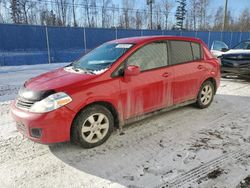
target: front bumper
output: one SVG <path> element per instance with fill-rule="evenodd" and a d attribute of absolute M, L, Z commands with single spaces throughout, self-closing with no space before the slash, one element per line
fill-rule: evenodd
<path fill-rule="evenodd" d="M 44 113 L 33 113 L 25 111 L 20 109 L 15 106 L 15 100 L 11 105 L 11 112 L 12 116 L 16 122 L 18 131 L 33 141 L 38 142 L 43 144 L 47 144 L 61 142 L 65 142 L 70 140 L 70 130 L 71 126 L 75 113 L 66 107 L 62 107 L 56 110 L 50 112 Z"/>
<path fill-rule="evenodd" d="M 250 68 L 245 68 L 229 67 L 221 67 L 221 72 L 224 73 L 228 73 L 238 75 L 246 75 L 250 76 Z"/>
<path fill-rule="evenodd" d="M 250 60 L 233 59 L 229 59 L 225 57 L 223 58 L 221 58 L 221 72 L 223 73 L 235 75 L 250 75 Z"/>

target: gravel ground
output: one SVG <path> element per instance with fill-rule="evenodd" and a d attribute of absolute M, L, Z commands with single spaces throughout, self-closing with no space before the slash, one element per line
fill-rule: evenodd
<path fill-rule="evenodd" d="M 52 145 L 41 145 L 28 140 L 16 131 L 15 124 L 12 120 L 9 113 L 9 103 L 12 95 L 6 92 L 2 97 L 0 104 L 0 177 L 1 187 L 119 187 L 229 187 L 236 188 L 249 187 L 250 161 L 250 82 L 236 79 L 223 79 L 220 87 L 212 105 L 206 109 L 200 110 L 190 106 L 184 107 L 143 120 L 125 127 L 123 136 L 114 132 L 106 143 L 96 148 L 90 149 L 83 149 L 69 143 L 64 143 Z"/>

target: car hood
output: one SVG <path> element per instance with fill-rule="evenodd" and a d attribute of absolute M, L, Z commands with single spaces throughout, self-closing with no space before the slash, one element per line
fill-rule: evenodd
<path fill-rule="evenodd" d="M 218 57 L 224 54 L 224 52 L 219 51 L 215 50 L 211 50 L 211 52 L 214 57 Z"/>
<path fill-rule="evenodd" d="M 250 54 L 250 50 L 236 49 L 230 49 L 230 50 L 222 54 Z"/>
<path fill-rule="evenodd" d="M 36 77 L 32 78 L 25 82 L 25 88 L 32 90 L 44 90 L 42 91 L 49 90 L 56 90 L 60 88 L 88 80 L 95 77 L 97 75 L 95 75 L 80 73 L 66 71 L 64 68 L 60 68 L 40 75 Z"/>
<path fill-rule="evenodd" d="M 223 58 L 225 58 L 235 60 L 250 60 L 250 50 L 229 50 L 229 51 L 223 54 L 222 57 Z"/>

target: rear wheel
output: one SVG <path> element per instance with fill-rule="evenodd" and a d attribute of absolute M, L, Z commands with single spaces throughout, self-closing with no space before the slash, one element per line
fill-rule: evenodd
<path fill-rule="evenodd" d="M 197 99 L 196 104 L 198 108 L 205 108 L 209 106 L 212 102 L 214 97 L 215 91 L 215 87 L 211 81 L 205 81 L 202 85 L 199 92 Z"/>
<path fill-rule="evenodd" d="M 73 124 L 73 136 L 72 138 L 73 142 L 80 144 L 83 148 L 90 148 L 95 147 L 102 144 L 103 143 L 108 139 L 113 129 L 114 121 L 114 119 L 110 111 L 104 107 L 100 105 L 94 105 L 89 107 L 88 107 L 80 112 L 77 116 Z"/>

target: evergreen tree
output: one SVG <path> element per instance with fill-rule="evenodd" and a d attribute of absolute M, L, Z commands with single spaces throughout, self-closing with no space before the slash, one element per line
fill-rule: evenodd
<path fill-rule="evenodd" d="M 22 23 L 22 19 L 21 12 L 20 4 L 19 0 L 11 0 L 10 3 L 10 12 L 12 20 L 14 23 Z"/>
<path fill-rule="evenodd" d="M 186 11 L 187 13 L 186 7 L 187 3 L 186 5 L 186 0 L 180 0 L 176 1 L 180 4 L 177 7 L 176 13 L 175 15 L 176 19 L 176 23 L 174 29 L 182 30 L 183 28 L 183 24 L 185 19 Z"/>

